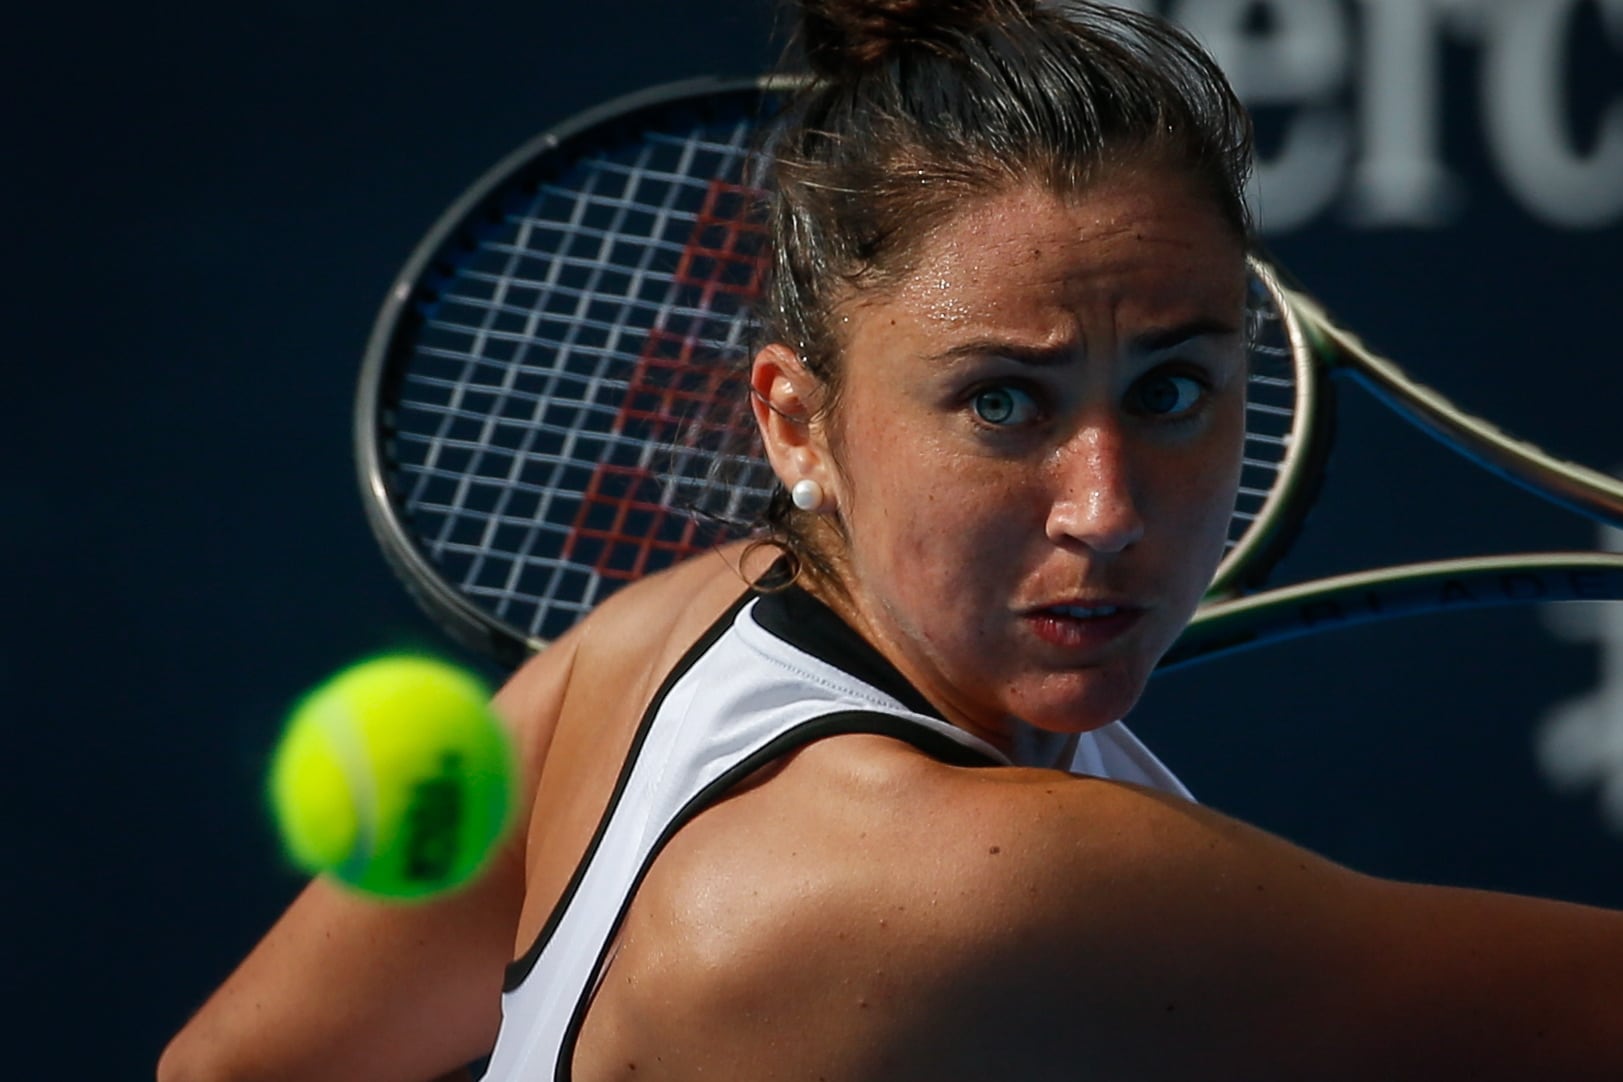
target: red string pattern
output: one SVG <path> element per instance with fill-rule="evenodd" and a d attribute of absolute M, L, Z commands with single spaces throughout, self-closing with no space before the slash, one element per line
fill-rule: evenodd
<path fill-rule="evenodd" d="M 712 180 L 674 274 L 677 300 L 649 332 L 612 432 L 631 435 L 643 451 L 641 462 L 600 461 L 589 480 L 563 554 L 566 560 L 591 563 L 603 578 L 630 581 L 707 547 L 697 519 L 669 501 L 657 475 L 662 463 L 646 461 L 648 449 L 661 448 L 676 456 L 686 447 L 713 445 L 726 436 L 733 410 L 718 408 L 744 394 L 745 372 L 717 360 L 713 341 L 725 336 L 726 325 L 746 313 L 762 288 L 762 225 L 747 215 L 757 193 L 737 183 Z"/>

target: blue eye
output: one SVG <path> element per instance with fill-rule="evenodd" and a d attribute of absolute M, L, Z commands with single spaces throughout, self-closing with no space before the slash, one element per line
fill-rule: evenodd
<path fill-rule="evenodd" d="M 1208 390 L 1206 383 L 1190 375 L 1180 374 L 1152 373 L 1136 383 L 1132 389 L 1130 404 L 1141 414 L 1159 417 L 1177 417 L 1190 412 L 1202 402 Z"/>
<path fill-rule="evenodd" d="M 1001 427 L 1022 424 L 1034 418 L 1037 413 L 1037 404 L 1030 394 L 1016 387 L 1001 385 L 982 389 L 975 393 L 970 402 L 971 408 L 978 419 L 988 424 Z"/>

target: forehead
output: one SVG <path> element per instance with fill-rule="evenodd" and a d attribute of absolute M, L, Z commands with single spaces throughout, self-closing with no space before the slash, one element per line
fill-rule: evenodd
<path fill-rule="evenodd" d="M 912 316 L 945 329 L 972 324 L 1022 322 L 1103 307 L 1126 319 L 1158 320 L 1241 308 L 1244 300 L 1244 244 L 1237 233 L 1198 185 L 1169 170 L 1146 168 L 1107 173 L 1079 192 L 1061 194 L 1037 186 L 1007 188 L 967 202 L 921 241 L 907 275 L 855 301 L 866 316 Z"/>

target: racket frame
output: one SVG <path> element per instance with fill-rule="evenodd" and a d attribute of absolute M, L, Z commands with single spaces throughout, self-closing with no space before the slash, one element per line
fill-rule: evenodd
<path fill-rule="evenodd" d="M 1253 268 L 1270 279 L 1283 300 L 1294 338 L 1300 337 L 1307 350 L 1331 370 L 1344 370 L 1399 416 L 1493 474 L 1562 508 L 1606 524 L 1623 529 L 1623 482 L 1588 467 L 1550 455 L 1538 446 L 1511 436 L 1491 422 L 1463 410 L 1440 393 L 1408 376 L 1400 367 L 1370 350 L 1356 335 L 1336 324 L 1316 300 L 1285 282 L 1277 271 L 1254 261 Z"/>
<path fill-rule="evenodd" d="M 648 88 L 583 111 L 517 147 L 470 185 L 441 215 L 410 254 L 386 294 L 365 347 L 352 419 L 357 475 L 368 524 L 390 566 L 416 600 L 455 641 L 512 669 L 549 642 L 492 614 L 445 581 L 407 530 L 391 491 L 387 445 L 396 427 L 386 403 L 394 400 L 390 381 L 401 378 L 394 361 L 423 320 L 418 309 L 435 301 L 438 285 L 451 277 L 444 257 L 458 246 L 471 246 L 480 220 L 495 220 L 507 193 L 530 186 L 551 173 L 555 164 L 569 161 L 572 146 L 578 142 L 600 143 L 614 126 L 634 126 L 645 115 L 690 101 L 698 103 L 736 94 L 782 92 L 798 85 L 796 79 L 773 77 L 738 79 L 700 77 Z"/>
<path fill-rule="evenodd" d="M 1276 265 L 1253 255 L 1251 273 L 1272 298 L 1290 346 L 1297 387 L 1297 413 L 1279 483 L 1241 545 L 1236 546 L 1190 625 L 1157 667 L 1162 672 L 1206 658 L 1326 630 L 1417 613 L 1521 603 L 1623 599 L 1623 555 L 1578 551 L 1527 553 L 1445 559 L 1370 569 L 1254 592 L 1297 537 L 1318 494 L 1333 441 L 1334 373 L 1349 375 L 1398 416 L 1488 472 L 1554 504 L 1602 524 L 1623 528 L 1623 482 L 1584 466 L 1559 459 L 1463 409 L 1372 351 L 1355 335 L 1335 323 L 1320 303 L 1286 279 Z"/>

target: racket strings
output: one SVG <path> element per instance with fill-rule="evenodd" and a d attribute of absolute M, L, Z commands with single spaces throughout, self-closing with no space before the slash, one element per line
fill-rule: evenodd
<path fill-rule="evenodd" d="M 1295 442 L 1292 437 L 1298 422 L 1300 388 L 1289 331 L 1273 293 L 1254 279 L 1249 299 L 1247 317 L 1248 369 L 1245 437 L 1241 462 L 1241 478 L 1225 548 L 1230 554 L 1238 551 L 1271 503 L 1277 498 L 1294 462 Z"/>
<path fill-rule="evenodd" d="M 507 196 L 500 211 L 450 253 L 451 266 L 420 305 L 413 339 L 394 362 L 399 373 L 386 414 L 396 513 L 442 578 L 499 619 L 534 638 L 553 639 L 615 586 L 714 542 L 704 528 L 712 520 L 747 521 L 765 501 L 771 480 L 759 453 L 736 449 L 751 304 L 760 287 L 759 228 L 747 211 L 753 193 L 741 183 L 753 128 L 747 120 L 698 118 L 681 135 L 643 132 L 595 151 L 556 176 Z M 736 459 L 725 484 L 717 484 L 716 459 Z"/>
<path fill-rule="evenodd" d="M 596 544 L 593 566 L 599 576 L 627 581 L 700 550 L 709 543 L 681 489 L 702 483 L 711 471 L 706 449 L 715 435 L 728 436 L 745 381 L 742 365 L 716 363 L 716 313 L 734 313 L 724 321 L 733 327 L 761 290 L 760 227 L 746 211 L 753 195 L 741 185 L 716 178 L 710 184 L 692 234 L 672 277 L 673 290 L 697 297 L 697 304 L 672 304 L 650 330 L 613 428 L 617 432 L 636 431 L 643 452 L 635 463 L 600 461 L 589 483 L 563 558 L 581 561 L 580 547 Z M 656 454 L 662 452 L 664 470 L 657 469 Z"/>
<path fill-rule="evenodd" d="M 585 197 L 574 201 L 569 221 L 576 226 L 593 210 L 608 211 L 611 226 L 589 237 L 579 230 L 571 236 L 594 257 L 573 264 L 586 275 L 585 285 L 571 298 L 557 295 L 565 309 L 572 298 L 577 319 L 568 323 L 561 341 L 553 348 L 566 357 L 579 358 L 584 368 L 586 394 L 581 402 L 595 402 L 595 392 L 607 375 L 606 365 L 617 355 L 626 317 L 624 304 L 608 309 L 608 318 L 592 319 L 601 287 L 620 237 L 638 205 L 633 198 L 595 197 L 607 170 L 589 171 Z M 508 607 L 516 600 L 548 609 L 556 604 L 565 579 L 561 575 L 542 577 L 543 591 L 533 601 L 522 592 L 526 569 L 532 565 L 537 541 L 544 532 L 538 528 L 527 530 L 522 543 L 507 562 L 498 615 L 509 617 Z M 558 432 L 565 461 L 575 458 L 580 432 L 590 430 L 580 425 L 564 424 Z M 623 296 L 636 296 L 654 251 L 646 245 L 637 252 L 632 272 L 633 291 Z M 548 487 L 541 504 L 537 523 L 552 523 L 553 507 L 561 490 Z M 591 331 L 590 322 L 605 334 L 601 349 L 576 349 L 582 334 Z M 510 483 L 535 447 L 527 436 L 520 455 L 514 457 Z M 666 219 L 675 196 L 675 189 L 667 188 L 655 220 Z M 642 181 L 642 174 L 634 172 L 622 178 L 628 195 L 634 196 Z M 527 218 L 520 224 L 523 229 L 538 227 L 541 234 L 550 234 L 543 219 Z M 553 281 L 572 264 L 560 262 L 548 268 Z M 553 379 L 550 393 L 539 407 L 545 409 L 557 394 L 558 380 Z M 652 155 L 652 147 L 643 147 L 638 165 L 646 166 Z M 561 366 L 548 374 L 571 371 Z M 504 498 L 512 492 L 510 485 L 502 490 Z M 565 535 L 566 543 L 575 536 L 572 531 Z M 568 245 L 561 250 L 569 256 Z"/>
<path fill-rule="evenodd" d="M 459 500 L 445 510 L 440 532 L 430 547 L 443 556 L 450 549 L 467 560 L 461 581 L 468 592 L 487 598 L 498 616 L 509 619 L 514 603 L 525 600 L 519 585 L 529 553 L 535 549 L 537 537 L 550 529 L 555 489 L 549 483 L 525 490 L 537 496 L 533 510 L 527 504 L 522 515 L 510 513 L 517 492 L 512 482 L 534 463 L 537 438 L 555 437 L 558 450 L 544 457 L 556 468 L 567 468 L 574 451 L 575 425 L 548 422 L 550 404 L 567 399 L 560 391 L 562 369 L 547 368 L 540 384 L 528 395 L 531 411 L 516 418 L 515 441 L 497 450 L 493 444 L 494 424 L 486 424 L 470 460 L 470 477 L 483 483 L 483 494 L 493 497 L 492 505 L 470 508 L 466 489 L 458 489 Z M 544 219 L 521 215 L 514 220 L 515 244 L 492 245 L 490 255 L 501 262 L 499 273 L 487 276 L 491 289 L 463 371 L 465 379 L 486 354 L 493 337 L 488 333 L 494 321 L 508 315 L 517 321 L 513 330 L 499 339 L 514 344 L 491 385 L 490 418 L 508 415 L 518 377 L 534 369 L 525 360 L 536 344 L 536 330 L 545 309 L 539 305 L 507 303 L 515 292 L 555 285 L 570 263 L 550 264 L 546 278 L 533 282 L 515 273 L 538 246 L 549 242 L 551 232 Z M 571 291 L 576 321 L 565 324 L 564 333 L 554 348 L 571 353 L 583 327 L 589 298 L 602 279 L 601 266 L 584 263 L 585 288 Z M 614 206 L 612 224 L 623 229 L 625 210 L 620 200 L 595 200 L 601 174 L 589 170 L 577 197 L 570 201 L 567 222 L 578 224 L 596 203 Z M 601 379 L 606 351 L 597 351 L 590 369 L 576 369 L 586 394 Z M 542 580 L 547 591 L 539 603 L 552 604 L 557 577 Z M 448 538 L 454 527 L 470 537 L 467 542 L 453 544 Z M 614 230 L 598 231 L 598 245 L 612 244 Z"/>

